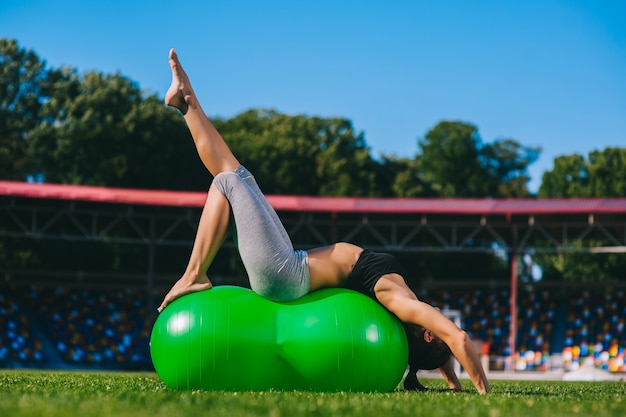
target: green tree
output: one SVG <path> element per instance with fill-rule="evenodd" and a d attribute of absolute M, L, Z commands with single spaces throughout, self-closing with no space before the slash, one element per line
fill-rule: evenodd
<path fill-rule="evenodd" d="M 525 147 L 511 139 L 496 140 L 489 144 L 483 145 L 476 126 L 467 123 L 452 121 L 442 121 L 429 131 L 419 143 L 421 153 L 416 157 L 425 180 L 430 183 L 430 187 L 441 197 L 515 197 L 528 196 L 527 183 L 529 179 L 527 172 L 528 166 L 536 161 L 540 152 L 539 148 Z"/>
<path fill-rule="evenodd" d="M 235 154 L 255 175 L 262 189 L 269 194 L 324 195 L 338 195 L 367 196 L 378 195 L 377 184 L 378 167 L 371 157 L 362 133 L 356 134 L 351 122 L 347 119 L 308 117 L 301 115 L 291 116 L 271 110 L 254 109 L 240 114 L 229 120 L 215 119 L 214 123 Z"/>
<path fill-rule="evenodd" d="M 446 197 L 470 197 L 481 196 L 485 194 L 483 185 L 485 181 L 485 173 L 480 164 L 479 157 L 480 138 L 476 127 L 470 124 L 450 121 L 444 121 L 439 123 L 427 133 L 424 139 L 418 143 L 421 153 L 417 157 L 425 176 L 439 196 Z"/>
<path fill-rule="evenodd" d="M 608 147 L 601 151 L 596 150 L 589 153 L 588 181 L 589 185 L 589 193 L 591 196 L 606 197 L 622 197 L 626 196 L 626 148 Z"/>
<path fill-rule="evenodd" d="M 371 157 L 370 150 L 365 141 L 363 133 L 356 134 L 351 121 L 344 119 L 318 119 L 318 123 L 322 124 L 320 149 L 317 155 L 316 170 L 318 175 L 320 195 L 344 196 L 380 196 L 381 192 L 377 186 L 378 165 Z"/>
<path fill-rule="evenodd" d="M 539 148 L 524 147 L 516 141 L 511 139 L 501 139 L 485 145 L 480 150 L 481 165 L 486 169 L 487 173 L 486 177 L 488 180 L 487 196 L 492 196 L 513 198 L 518 197 L 528 197 L 530 194 L 527 187 L 530 178 L 527 172 L 528 167 L 537 160 L 540 152 Z"/>
<path fill-rule="evenodd" d="M 601 151 L 597 150 L 590 152 L 587 158 L 580 154 L 562 155 L 554 159 L 554 168 L 544 173 L 538 196 L 550 198 L 623 197 L 626 193 L 626 148 L 609 147 Z M 606 254 L 566 253 L 564 254 L 536 256 L 536 262 L 543 268 L 546 279 L 559 280 L 563 279 L 578 281 L 625 281 L 626 259 L 625 254 Z M 586 240 L 584 246 L 589 247 L 607 245 L 607 241 L 592 241 Z M 579 248 L 583 248 L 583 243 L 578 243 Z"/>
<path fill-rule="evenodd" d="M 626 148 L 608 147 L 603 150 L 595 150 L 590 152 L 587 158 L 580 154 L 562 155 L 554 159 L 554 168 L 544 173 L 538 195 L 542 197 L 620 197 L 626 195 Z"/>
<path fill-rule="evenodd" d="M 436 195 L 432 188 L 430 183 L 424 177 L 423 172 L 420 168 L 420 164 L 417 159 L 401 158 L 393 156 L 383 155 L 380 162 L 381 168 L 380 181 L 382 181 L 381 189 L 384 191 L 388 190 L 385 196 L 406 198 L 415 197 L 432 197 Z"/>
<path fill-rule="evenodd" d="M 53 85 L 51 98 L 42 108 L 43 122 L 31 131 L 29 145 L 36 168 L 45 174 L 46 180 L 50 182 L 144 188 L 193 189 L 206 189 L 209 179 L 195 152 L 188 132 L 182 120 L 174 110 L 165 108 L 161 100 L 154 95 L 145 97 L 137 84 L 118 74 L 111 75 L 89 72 L 82 76 L 71 68 L 63 68 Z"/>
<path fill-rule="evenodd" d="M 39 123 L 41 106 L 46 94 L 46 80 L 48 73 L 45 67 L 45 62 L 41 60 L 35 52 L 20 47 L 16 40 L 0 38 L 0 178 L 14 180 L 23 180 L 29 167 L 28 146 L 28 132 Z"/>
<path fill-rule="evenodd" d="M 542 268 L 544 280 L 553 281 L 594 282 L 605 282 L 626 281 L 626 276 L 624 272 L 626 269 L 626 257 L 624 254 L 588 253 L 573 253 L 543 254 L 538 254 L 533 257 L 535 263 Z M 586 241 L 584 244 L 580 242 L 576 244 L 576 248 L 599 246 L 605 243 L 600 241 Z"/>
<path fill-rule="evenodd" d="M 552 171 L 548 171 L 543 174 L 541 184 L 538 193 L 540 197 L 589 197 L 588 176 L 588 166 L 583 156 L 578 154 L 560 156 L 554 159 L 554 167 Z"/>

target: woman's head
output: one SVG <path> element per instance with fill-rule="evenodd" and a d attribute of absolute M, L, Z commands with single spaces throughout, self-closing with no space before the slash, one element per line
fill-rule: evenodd
<path fill-rule="evenodd" d="M 450 360 L 452 353 L 449 347 L 439 338 L 433 333 L 421 326 L 405 323 L 404 326 L 408 341 L 409 351 L 409 364 L 411 371 L 438 369 Z"/>

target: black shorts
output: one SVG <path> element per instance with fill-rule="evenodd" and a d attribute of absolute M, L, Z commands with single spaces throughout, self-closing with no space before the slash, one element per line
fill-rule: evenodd
<path fill-rule="evenodd" d="M 376 300 L 374 288 L 379 279 L 384 275 L 392 273 L 400 274 L 405 279 L 405 273 L 404 269 L 398 260 L 392 254 L 374 252 L 368 249 L 364 249 L 348 277 L 344 287 L 350 289 L 358 291 L 371 297 Z"/>

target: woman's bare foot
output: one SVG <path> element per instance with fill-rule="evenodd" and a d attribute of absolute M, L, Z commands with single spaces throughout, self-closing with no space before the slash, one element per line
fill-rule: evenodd
<path fill-rule="evenodd" d="M 161 313 L 164 308 L 176 299 L 184 295 L 194 292 L 206 290 L 212 288 L 212 284 L 206 275 L 199 276 L 192 280 L 186 277 L 183 277 L 178 280 L 170 290 L 157 310 Z"/>
<path fill-rule="evenodd" d="M 187 113 L 189 106 L 193 107 L 192 97 L 193 93 L 188 77 L 181 65 L 175 50 L 172 48 L 169 53 L 169 62 L 172 73 L 172 82 L 165 96 L 165 104 L 172 107 L 176 108 L 184 115 Z"/>

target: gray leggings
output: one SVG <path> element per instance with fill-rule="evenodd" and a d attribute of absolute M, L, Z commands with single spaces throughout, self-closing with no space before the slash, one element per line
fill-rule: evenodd
<path fill-rule="evenodd" d="M 287 301 L 296 299 L 308 293 L 310 288 L 310 278 L 307 252 L 294 249 L 292 243 L 278 216 L 259 188 L 252 174 L 245 167 L 241 166 L 233 172 L 221 172 L 215 176 L 213 183 L 229 202 L 234 220 L 233 234 L 242 260 L 249 277 L 251 288 L 257 293 L 269 299 L 277 301 Z"/>

